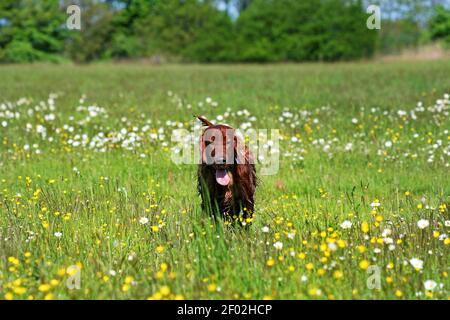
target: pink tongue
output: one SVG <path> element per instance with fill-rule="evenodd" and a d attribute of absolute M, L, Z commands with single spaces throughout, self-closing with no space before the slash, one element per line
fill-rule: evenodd
<path fill-rule="evenodd" d="M 217 183 L 223 186 L 227 186 L 230 182 L 230 178 L 228 175 L 226 170 L 216 170 L 216 179 Z"/>

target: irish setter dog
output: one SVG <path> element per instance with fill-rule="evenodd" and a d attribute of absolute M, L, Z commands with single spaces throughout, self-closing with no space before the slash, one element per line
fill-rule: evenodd
<path fill-rule="evenodd" d="M 201 162 L 198 169 L 198 190 L 202 199 L 202 209 L 211 211 L 215 217 L 218 216 L 225 218 L 226 221 L 238 221 L 243 225 L 250 224 L 254 210 L 254 198 L 257 182 L 255 166 L 249 149 L 243 143 L 242 139 L 236 136 L 234 129 L 226 125 L 215 125 L 203 117 L 199 116 L 197 117 L 206 127 L 201 135 L 200 142 Z"/>

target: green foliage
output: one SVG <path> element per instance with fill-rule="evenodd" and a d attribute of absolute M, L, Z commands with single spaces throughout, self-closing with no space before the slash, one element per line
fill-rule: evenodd
<path fill-rule="evenodd" d="M 406 48 L 416 47 L 419 43 L 420 39 L 422 36 L 422 31 L 417 23 L 412 20 L 400 19 L 401 20 L 389 21 L 383 21 L 379 40 L 378 44 L 378 48 L 380 52 L 389 54 L 393 53 L 397 53 L 401 51 L 401 49 Z"/>
<path fill-rule="evenodd" d="M 99 2 L 95 0 L 82 0 L 80 6 L 82 14 L 81 22 L 82 24 L 81 31 L 73 30 L 70 33 L 70 37 L 66 44 L 66 51 L 69 57 L 75 61 L 80 62 L 85 62 L 99 59 L 105 57 L 105 53 L 110 46 L 112 41 L 113 27 L 112 23 L 113 17 L 113 12 L 107 4 Z"/>
<path fill-rule="evenodd" d="M 371 56 L 376 50 L 386 53 L 396 52 L 405 47 L 417 46 L 424 34 L 424 24 L 434 3 L 443 3 L 438 1 L 424 3 L 396 0 L 385 7 L 381 32 L 366 29 L 366 21 L 369 15 L 364 12 L 368 1 L 358 0 L 147 0 L 79 0 L 74 3 L 81 6 L 82 31 L 67 30 L 65 23 L 68 17 L 65 10 L 73 1 L 65 0 L 61 1 L 5 0 L 0 3 L 0 62 L 58 61 L 63 55 L 77 62 L 87 62 L 102 59 L 122 59 L 158 56 L 178 61 L 197 62 L 269 62 L 292 61 L 334 61 L 358 59 Z M 449 33 L 448 12 L 440 6 L 430 22 L 430 34 L 433 39 L 446 39 Z M 227 14 L 233 6 L 236 14 Z"/>
<path fill-rule="evenodd" d="M 0 24 L 0 61 L 9 62 L 31 62 L 39 60 L 55 61 L 60 59 L 56 56 L 63 53 L 64 45 L 64 40 L 67 35 L 67 30 L 62 26 L 65 18 L 64 12 L 61 9 L 56 1 L 11 0 L 3 0 L 0 4 L 0 17 L 2 17 Z"/>
<path fill-rule="evenodd" d="M 450 10 L 445 9 L 443 6 L 438 6 L 435 11 L 435 14 L 430 21 L 430 32 L 432 39 L 436 40 L 443 39 L 447 45 L 450 46 Z"/>
<path fill-rule="evenodd" d="M 239 17 L 237 23 L 237 41 L 241 59 L 245 61 L 285 61 L 324 60 L 328 61 L 352 59 L 367 56 L 373 53 L 376 33 L 367 29 L 366 24 L 367 16 L 364 12 L 361 4 L 341 0 L 335 1 L 326 0 L 318 2 L 312 0 L 306 1 L 284 0 L 275 1 L 271 0 L 255 0 Z"/>

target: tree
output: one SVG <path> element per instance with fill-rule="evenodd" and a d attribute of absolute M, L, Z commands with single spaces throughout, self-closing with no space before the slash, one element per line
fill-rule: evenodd
<path fill-rule="evenodd" d="M 105 53 L 111 45 L 114 28 L 113 30 L 112 20 L 114 15 L 114 11 L 108 4 L 94 0 L 80 0 L 78 3 L 81 8 L 82 15 L 81 22 L 81 31 L 70 31 L 70 36 L 66 43 L 66 54 L 73 60 L 77 62 L 86 62 L 103 58 L 106 58 Z"/>
<path fill-rule="evenodd" d="M 59 6 L 58 2 L 52 1 L 12 0 L 2 0 L 0 3 L 0 17 L 2 17 L 0 24 L 0 61 L 7 62 L 32 62 L 41 60 L 52 61 L 59 61 L 64 48 L 64 41 L 67 36 L 67 31 L 64 26 L 65 18 L 65 14 Z"/>
<path fill-rule="evenodd" d="M 434 40 L 444 40 L 447 46 L 450 46 L 450 10 L 446 9 L 442 6 L 437 6 L 435 9 L 435 13 L 431 20 L 430 19 L 429 27 L 431 38 Z"/>
<path fill-rule="evenodd" d="M 353 1 L 337 0 L 323 0 L 319 1 L 311 0 L 298 1 L 294 0 L 254 0 L 249 7 L 238 18 L 236 27 L 237 33 L 237 45 L 238 59 L 245 61 L 290 61 L 323 60 L 327 61 L 353 59 L 371 55 L 374 49 L 376 33 L 367 29 L 366 24 L 367 16 L 364 12 L 361 3 Z"/>

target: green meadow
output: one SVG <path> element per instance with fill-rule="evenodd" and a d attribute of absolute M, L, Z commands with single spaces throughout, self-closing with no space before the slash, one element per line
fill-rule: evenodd
<path fill-rule="evenodd" d="M 218 65 L 154 65 L 133 63 L 80 65 L 2 65 L 0 69 L 0 299 L 449 299 L 450 224 L 450 62 L 443 60 L 434 61 L 342 63 L 338 64 Z M 174 129 L 191 129 L 199 124 L 193 116 L 199 114 L 219 123 L 227 123 L 236 128 L 278 129 L 281 135 L 279 143 L 279 169 L 274 175 L 259 175 L 254 218 L 249 229 L 212 220 L 200 207 L 195 164 L 176 164 L 170 159 L 174 148 L 171 136 Z"/>

